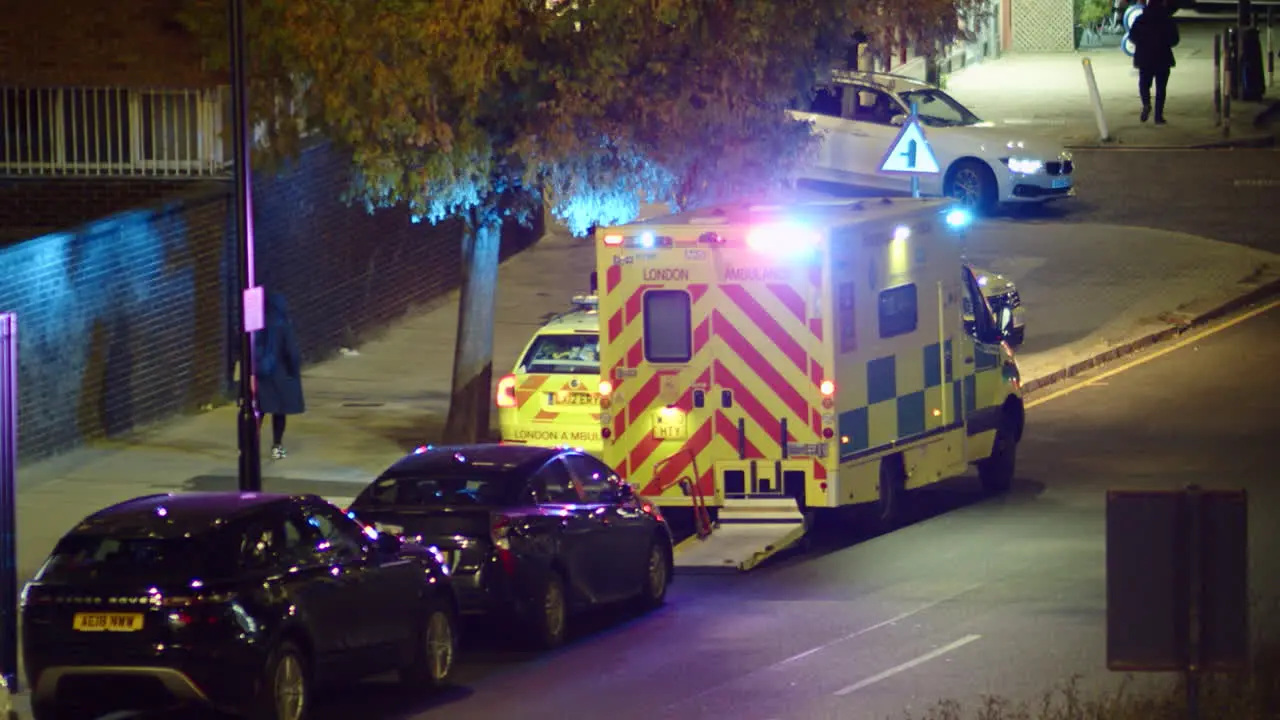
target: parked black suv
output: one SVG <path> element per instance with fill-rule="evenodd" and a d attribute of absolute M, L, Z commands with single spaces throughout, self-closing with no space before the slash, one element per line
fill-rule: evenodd
<path fill-rule="evenodd" d="M 434 551 L 365 529 L 319 497 L 253 493 L 185 493 L 140 497 L 93 513 L 62 538 L 36 577 L 23 591 L 23 651 L 36 719 L 94 717 L 115 710 L 209 709 L 277 720 L 303 720 L 308 714 L 312 688 L 331 679 L 349 680 L 397 669 L 406 685 L 432 687 L 448 680 L 456 653 L 457 610 L 447 571 Z"/>

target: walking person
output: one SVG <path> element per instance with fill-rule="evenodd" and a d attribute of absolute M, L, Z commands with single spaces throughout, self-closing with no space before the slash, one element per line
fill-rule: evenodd
<path fill-rule="evenodd" d="M 1140 120 L 1145 123 L 1151 115 L 1152 107 L 1151 89 L 1155 85 L 1155 124 L 1162 125 L 1167 123 L 1164 116 L 1167 86 L 1172 68 L 1176 65 L 1173 50 L 1180 42 L 1179 30 L 1168 9 L 1168 0 L 1150 0 L 1130 28 L 1129 36 L 1135 47 L 1134 66 L 1139 70 L 1139 89 L 1142 106 Z"/>
<path fill-rule="evenodd" d="M 279 292 L 268 292 L 266 300 L 264 328 L 255 334 L 255 375 L 257 382 L 257 403 L 260 420 L 271 414 L 272 438 L 271 457 L 277 461 L 287 456 L 283 443 L 287 416 L 306 412 L 301 379 L 301 356 L 295 332 L 288 315 L 287 302 Z"/>

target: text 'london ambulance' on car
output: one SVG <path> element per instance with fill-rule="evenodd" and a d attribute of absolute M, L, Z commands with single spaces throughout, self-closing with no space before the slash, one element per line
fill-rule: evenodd
<path fill-rule="evenodd" d="M 594 296 L 580 295 L 573 298 L 573 309 L 552 318 L 536 332 L 511 373 L 499 380 L 495 401 L 498 409 L 500 432 L 504 442 L 550 447 L 572 446 L 597 455 L 601 448 L 599 391 L 600 373 L 599 354 L 599 325 Z"/>

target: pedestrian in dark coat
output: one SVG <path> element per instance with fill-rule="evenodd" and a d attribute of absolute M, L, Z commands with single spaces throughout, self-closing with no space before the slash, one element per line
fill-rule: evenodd
<path fill-rule="evenodd" d="M 1150 0 L 1130 29 L 1129 36 L 1135 47 L 1134 66 L 1139 70 L 1139 89 L 1142 106 L 1140 120 L 1146 122 L 1152 111 L 1151 88 L 1155 84 L 1155 124 L 1165 124 L 1164 112 L 1167 86 L 1172 68 L 1176 65 L 1173 50 L 1180 42 L 1179 30 L 1168 9 L 1167 0 Z"/>
<path fill-rule="evenodd" d="M 257 380 L 257 405 L 260 416 L 271 415 L 273 440 L 272 459 L 284 459 L 286 453 L 282 443 L 286 425 L 286 415 L 305 413 L 305 404 L 301 379 L 301 357 L 295 331 L 289 319 L 286 300 L 280 293 L 270 292 L 267 296 L 263 329 L 257 332 L 255 338 L 255 376 Z"/>

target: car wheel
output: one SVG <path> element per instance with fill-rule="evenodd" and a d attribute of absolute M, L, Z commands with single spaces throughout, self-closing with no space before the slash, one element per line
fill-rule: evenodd
<path fill-rule="evenodd" d="M 881 462 L 879 476 L 879 492 L 880 496 L 877 506 L 877 512 L 879 523 L 886 528 L 891 528 L 897 525 L 901 520 L 906 489 L 906 477 L 901 456 L 896 455 L 884 458 Z"/>
<path fill-rule="evenodd" d="M 542 587 L 542 591 L 538 596 L 530 609 L 529 627 L 534 643 L 541 649 L 548 650 L 557 648 L 563 644 L 565 640 L 568 614 L 565 586 L 561 576 L 555 572 L 550 572 Z"/>
<path fill-rule="evenodd" d="M 978 160 L 967 159 L 956 162 L 948 171 L 944 185 L 944 192 L 946 196 L 956 200 L 962 205 L 981 214 L 989 214 L 995 207 L 998 190 L 995 177 L 988 166 Z"/>
<path fill-rule="evenodd" d="M 994 441 L 991 456 L 977 463 L 979 477 L 983 490 L 991 494 L 1000 494 L 1006 492 L 1011 488 L 1016 466 L 1016 431 L 1011 421 L 1006 418 L 998 430 Z"/>
<path fill-rule="evenodd" d="M 257 720 L 305 720 L 310 713 L 310 700 L 311 690 L 307 659 L 304 653 L 293 643 L 284 640 L 271 652 L 260 679 L 256 711 L 252 715 Z"/>
<path fill-rule="evenodd" d="M 645 580 L 642 593 L 640 597 L 642 609 L 652 609 L 662 606 L 665 602 L 667 592 L 672 574 L 672 565 L 671 558 L 665 543 L 656 540 L 652 543 L 647 556 L 645 571 Z"/>
<path fill-rule="evenodd" d="M 424 686 L 430 689 L 437 689 L 447 684 L 453 671 L 458 650 L 458 626 L 455 614 L 440 603 L 429 607 L 422 627 L 418 631 L 415 641 L 414 654 L 410 664 L 400 669 L 399 676 L 402 685 L 416 689 Z"/>

